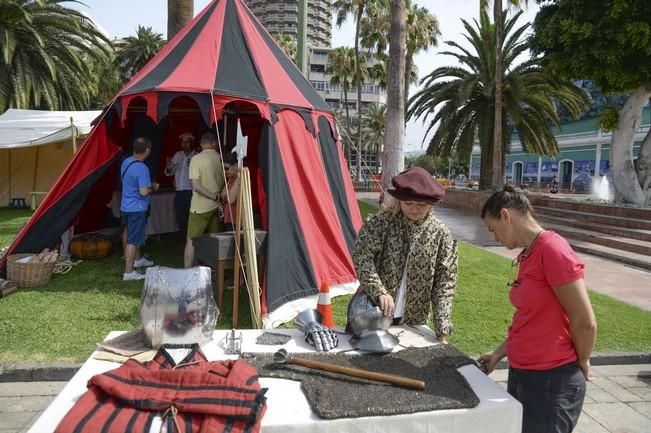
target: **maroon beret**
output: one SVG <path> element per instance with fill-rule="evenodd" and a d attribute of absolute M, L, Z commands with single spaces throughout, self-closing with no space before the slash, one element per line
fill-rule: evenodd
<path fill-rule="evenodd" d="M 403 201 L 408 201 L 425 202 L 433 205 L 439 203 L 445 194 L 445 190 L 428 171 L 420 167 L 413 167 L 404 171 L 393 177 L 391 181 L 394 188 L 387 189 L 387 192 L 397 199 Z"/>

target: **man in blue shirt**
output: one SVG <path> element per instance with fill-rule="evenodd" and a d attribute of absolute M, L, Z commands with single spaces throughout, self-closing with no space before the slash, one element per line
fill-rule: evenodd
<path fill-rule="evenodd" d="M 158 189 L 158 184 L 151 182 L 149 168 L 144 162 L 151 155 L 151 141 L 144 137 L 139 137 L 134 142 L 132 156 L 125 159 L 121 166 L 120 172 L 122 183 L 121 210 L 123 220 L 127 233 L 127 244 L 125 250 L 125 271 L 123 277 L 123 281 L 139 280 L 144 279 L 145 275 L 133 269 L 134 267 L 153 266 L 152 262 L 143 257 L 136 261 L 135 258 L 141 245 L 144 245 L 145 237 L 145 227 L 150 201 L 150 195 Z"/>

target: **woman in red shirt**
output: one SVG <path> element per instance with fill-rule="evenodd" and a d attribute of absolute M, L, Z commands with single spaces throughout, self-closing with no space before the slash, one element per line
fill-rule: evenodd
<path fill-rule="evenodd" d="M 552 231 L 544 230 L 533 216 L 533 209 L 526 196 L 507 184 L 502 191 L 494 193 L 485 203 L 481 215 L 490 232 L 494 233 L 496 240 L 510 249 L 524 247 L 513 263 L 518 266 L 515 280 L 510 283 L 510 301 L 516 309 L 505 341 L 492 352 L 483 355 L 478 359 L 491 373 L 499 360 L 508 355 L 509 365 L 508 392 L 523 404 L 523 433 L 569 433 L 574 429 L 582 408 L 586 387 L 585 381 L 590 379 L 589 359 L 596 337 L 596 321 L 583 279 L 584 265 L 564 238 Z"/>

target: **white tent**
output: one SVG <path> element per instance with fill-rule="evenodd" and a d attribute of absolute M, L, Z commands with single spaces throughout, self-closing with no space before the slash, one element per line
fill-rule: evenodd
<path fill-rule="evenodd" d="M 71 158 L 74 152 L 74 143 L 78 144 L 91 131 L 91 121 L 100 115 L 101 111 L 47 111 L 11 109 L 0 115 L 0 206 L 7 206 L 13 198 L 23 198 L 29 205 L 33 199 L 38 201 L 50 188 Z"/>

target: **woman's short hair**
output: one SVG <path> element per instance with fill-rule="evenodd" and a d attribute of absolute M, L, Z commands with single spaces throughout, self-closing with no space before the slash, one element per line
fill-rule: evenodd
<path fill-rule="evenodd" d="M 518 211 L 523 215 L 529 214 L 533 214 L 533 208 L 525 194 L 519 191 L 516 191 L 514 187 L 507 183 L 502 190 L 494 193 L 488 198 L 483 207 L 481 213 L 481 219 L 488 215 L 499 220 L 501 208 L 514 209 Z"/>

